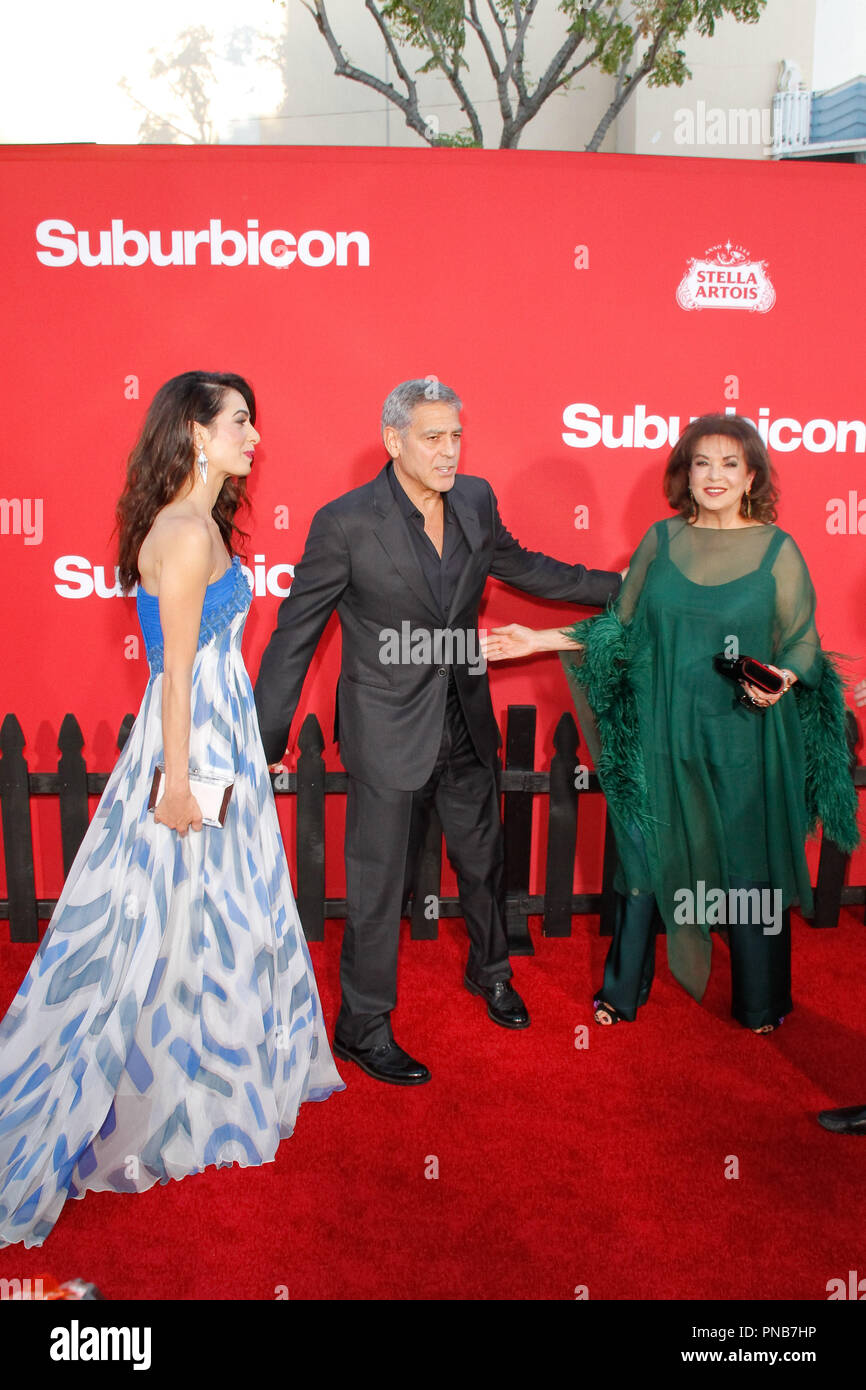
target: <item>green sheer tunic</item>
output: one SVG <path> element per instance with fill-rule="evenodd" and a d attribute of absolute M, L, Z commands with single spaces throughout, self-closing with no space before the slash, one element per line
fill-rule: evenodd
<path fill-rule="evenodd" d="M 813 909 L 803 841 L 819 816 L 834 840 L 848 850 L 857 842 L 855 794 L 849 771 L 841 685 L 830 660 L 822 653 L 814 621 L 815 596 L 806 565 L 793 539 L 773 524 L 726 529 L 697 528 L 677 517 L 655 523 L 637 548 L 615 608 L 570 628 L 569 635 L 586 647 L 584 654 L 561 653 L 580 718 L 607 798 L 619 854 L 619 891 L 653 892 L 666 927 L 671 972 L 695 998 L 702 998 L 710 969 L 710 933 L 706 923 L 682 924 L 682 893 L 729 889 L 745 882 L 780 890 L 782 908 L 798 902 L 806 913 Z M 740 688 L 714 669 L 714 655 L 746 655 L 792 670 L 800 681 L 771 708 L 759 712 L 736 703 Z"/>

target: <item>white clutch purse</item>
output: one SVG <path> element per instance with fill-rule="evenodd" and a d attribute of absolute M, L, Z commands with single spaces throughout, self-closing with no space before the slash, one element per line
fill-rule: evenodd
<path fill-rule="evenodd" d="M 227 811 L 231 797 L 234 783 L 190 770 L 189 779 L 191 792 L 201 809 L 203 824 L 218 827 L 224 826 Z M 165 774 L 163 766 L 156 766 L 148 803 L 148 811 L 153 812 L 163 797 L 165 790 Z"/>

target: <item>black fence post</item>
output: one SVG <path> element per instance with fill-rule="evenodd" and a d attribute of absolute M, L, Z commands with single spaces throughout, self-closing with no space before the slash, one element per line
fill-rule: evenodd
<path fill-rule="evenodd" d="M 86 765 L 81 751 L 85 743 L 78 722 L 73 715 L 67 714 L 63 719 L 57 744 L 61 754 L 58 766 L 58 783 L 61 835 L 64 875 L 68 875 L 89 824 L 89 813 Z"/>
<path fill-rule="evenodd" d="M 543 930 L 546 937 L 568 937 L 572 931 L 572 902 L 579 801 L 578 734 L 574 719 L 570 713 L 564 713 L 558 723 L 553 740 L 555 752 L 550 766 L 548 831 Z"/>
<path fill-rule="evenodd" d="M 816 886 L 814 896 L 814 910 L 810 925 L 815 928 L 831 928 L 837 926 L 842 903 L 842 894 L 850 857 L 823 833 L 822 835 Z"/>
<path fill-rule="evenodd" d="M 533 805 L 534 793 L 527 789 L 504 791 L 504 839 L 506 910 L 506 929 L 510 955 L 534 955 L 534 949 L 528 926 L 528 913 L 525 902 L 529 894 Z M 509 705 L 507 711 L 506 755 L 505 768 L 506 772 L 533 772 L 537 710 L 534 706 Z"/>
<path fill-rule="evenodd" d="M 127 713 L 122 720 L 117 739 L 117 747 L 119 751 L 123 750 L 130 734 L 136 717 L 133 713 Z"/>
<path fill-rule="evenodd" d="M 426 831 L 425 841 L 415 866 L 415 880 L 412 893 L 411 940 L 437 940 L 441 898 L 442 842 L 443 834 L 441 822 L 436 810 L 432 808 Z"/>
<path fill-rule="evenodd" d="M 325 873 L 325 767 L 323 758 L 324 740 L 318 719 L 311 712 L 303 722 L 298 741 L 300 752 L 297 762 L 297 811 L 296 844 L 297 877 L 296 900 L 305 936 L 308 941 L 324 941 Z"/>
<path fill-rule="evenodd" d="M 36 902 L 28 769 L 23 753 L 25 742 L 20 723 L 13 714 L 6 716 L 0 729 L 0 793 L 10 928 L 10 939 L 14 942 L 38 942 L 38 911 Z"/>

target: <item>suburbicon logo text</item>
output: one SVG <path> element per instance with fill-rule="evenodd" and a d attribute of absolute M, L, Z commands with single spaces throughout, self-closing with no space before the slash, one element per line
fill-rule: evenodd
<path fill-rule="evenodd" d="M 261 265 L 283 269 L 296 261 L 308 267 L 369 267 L 370 248 L 368 235 L 362 231 L 309 230 L 297 236 L 282 228 L 260 231 L 258 218 L 248 219 L 244 231 L 223 227 L 220 219 L 211 219 L 206 230 L 143 231 L 125 227 L 122 218 L 112 220 L 109 228 L 94 232 L 79 229 L 64 219 L 45 219 L 36 226 L 37 258 L 44 266 L 59 268 L 79 264 L 86 267 L 105 266 L 137 267 L 149 263 L 156 266 L 209 264 L 213 266 Z"/>

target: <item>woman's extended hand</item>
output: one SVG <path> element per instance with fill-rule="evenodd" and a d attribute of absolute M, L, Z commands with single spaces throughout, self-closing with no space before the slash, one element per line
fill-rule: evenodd
<path fill-rule="evenodd" d="M 538 648 L 535 641 L 537 634 L 533 629 L 517 624 L 511 624 L 479 634 L 482 655 L 488 660 L 494 660 L 518 658 L 533 654 Z"/>
<path fill-rule="evenodd" d="M 488 660 L 511 659 L 524 657 L 540 652 L 570 650 L 582 650 L 582 645 L 576 642 L 561 629 L 533 629 L 517 624 L 510 624 L 490 631 L 481 631 L 480 638 L 482 655 Z"/>
<path fill-rule="evenodd" d="M 203 824 L 201 810 L 192 792 L 171 794 L 166 793 L 154 809 L 154 820 L 176 831 L 181 837 L 185 836 L 189 828 L 200 832 Z"/>

